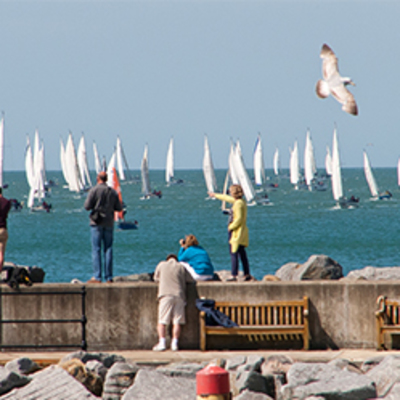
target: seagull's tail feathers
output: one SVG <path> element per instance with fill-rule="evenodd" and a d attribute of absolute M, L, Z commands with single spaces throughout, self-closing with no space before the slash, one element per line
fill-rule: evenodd
<path fill-rule="evenodd" d="M 323 80 L 319 80 L 316 85 L 316 93 L 319 98 L 325 98 L 329 96 L 330 92 L 329 86 L 327 82 Z"/>

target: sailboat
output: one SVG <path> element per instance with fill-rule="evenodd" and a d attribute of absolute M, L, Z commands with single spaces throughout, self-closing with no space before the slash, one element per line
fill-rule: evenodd
<path fill-rule="evenodd" d="M 364 150 L 363 154 L 364 164 L 364 171 L 368 186 L 370 190 L 372 196 L 371 200 L 378 200 L 389 199 L 393 196 L 392 195 L 388 190 L 381 194 L 379 194 L 379 190 L 374 176 L 372 170 L 368 156 L 365 150 Z"/>
<path fill-rule="evenodd" d="M 157 197 L 161 199 L 162 195 L 161 191 L 152 191 L 150 186 L 149 173 L 148 150 L 148 146 L 146 143 L 145 147 L 144 152 L 142 159 L 141 168 L 142 191 L 143 197 L 142 195 L 141 200 L 146 200 L 151 198 L 152 197 Z"/>
<path fill-rule="evenodd" d="M 325 162 L 325 166 L 326 176 L 331 176 L 332 172 L 332 157 L 329 146 L 326 146 L 327 154 L 326 152 Z"/>
<path fill-rule="evenodd" d="M 64 160 L 65 164 L 66 174 L 68 186 L 69 190 L 75 192 L 79 193 L 85 188 L 82 182 L 80 173 L 78 163 L 77 157 L 73 140 L 72 133 L 69 133 L 65 150 Z"/>
<path fill-rule="evenodd" d="M 216 192 L 217 190 L 217 185 L 214 168 L 209 145 L 207 135 L 205 135 L 204 144 L 203 168 L 203 172 L 206 185 L 208 193 L 209 192 Z"/>
<path fill-rule="evenodd" d="M 294 144 L 293 150 L 289 148 L 290 154 L 290 181 L 294 186 L 294 190 L 299 190 L 300 176 L 299 155 L 298 150 L 298 146 L 297 139 Z"/>
<path fill-rule="evenodd" d="M 258 192 L 262 192 L 265 191 L 265 185 L 266 179 L 264 162 L 263 157 L 263 153 L 261 140 L 261 136 L 259 134 L 256 141 L 255 148 L 253 154 L 253 161 L 254 179 L 255 183 L 258 187 Z"/>
<path fill-rule="evenodd" d="M 331 177 L 332 185 L 332 191 L 333 197 L 337 204 L 341 208 L 352 208 L 358 205 L 359 199 L 353 196 L 348 200 L 343 194 L 342 180 L 340 159 L 339 152 L 339 146 L 337 136 L 336 127 L 333 134 L 332 155 L 332 165 L 331 163 L 332 171 Z"/>
<path fill-rule="evenodd" d="M 99 155 L 96 143 L 94 141 L 93 143 L 93 147 L 94 159 L 96 175 L 98 175 L 102 170 L 102 166 Z"/>
<path fill-rule="evenodd" d="M 86 147 L 83 133 L 82 135 L 79 144 L 77 154 L 77 160 L 80 173 L 81 183 L 82 181 L 83 190 L 85 190 L 89 189 L 92 185 L 92 184 L 89 172 L 87 157 Z"/>
<path fill-rule="evenodd" d="M 304 176 L 306 184 L 309 190 L 312 191 L 316 173 L 316 168 L 314 150 L 309 129 L 306 135 L 306 140 L 304 156 Z"/>
<path fill-rule="evenodd" d="M 183 183 L 183 180 L 179 179 L 177 181 L 174 177 L 174 145 L 173 136 L 170 140 L 167 153 L 166 161 L 165 176 L 166 184 L 169 185 L 175 184 L 179 184 Z"/>
<path fill-rule="evenodd" d="M 118 135 L 117 137 L 116 148 L 116 164 L 118 169 L 119 177 L 121 181 L 126 181 L 130 182 L 135 181 L 131 174 L 129 167 L 123 148 L 121 140 Z"/>
<path fill-rule="evenodd" d="M 274 153 L 273 160 L 273 167 L 274 173 L 277 177 L 279 175 L 280 165 L 279 149 L 277 148 L 276 148 Z"/>
<path fill-rule="evenodd" d="M 125 221 L 125 217 L 124 217 L 126 213 L 125 206 L 122 199 L 122 193 L 119 179 L 118 178 L 117 172 L 114 166 L 111 171 L 111 175 L 109 181 L 111 181 L 111 185 L 117 193 L 120 201 L 123 206 L 123 210 L 119 212 L 115 212 L 115 220 L 117 224 L 118 229 L 125 230 L 132 230 L 138 228 L 138 222 L 136 221 L 133 222 Z"/>
<path fill-rule="evenodd" d="M 46 191 L 44 183 L 44 175 L 43 171 L 44 159 L 44 147 L 37 147 L 35 151 L 36 155 L 34 157 L 28 136 L 25 158 L 26 175 L 30 189 L 27 203 L 27 207 L 32 211 L 44 211 L 49 212 L 51 208 L 50 204 L 43 200 L 46 195 Z M 35 143 L 38 143 L 38 134 Z"/>

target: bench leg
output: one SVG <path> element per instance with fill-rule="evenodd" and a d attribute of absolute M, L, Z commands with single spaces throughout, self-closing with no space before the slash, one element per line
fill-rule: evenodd
<path fill-rule="evenodd" d="M 205 318 L 205 314 L 206 313 L 202 312 L 200 314 L 200 347 L 201 351 L 205 351 L 206 349 L 206 331 Z"/>

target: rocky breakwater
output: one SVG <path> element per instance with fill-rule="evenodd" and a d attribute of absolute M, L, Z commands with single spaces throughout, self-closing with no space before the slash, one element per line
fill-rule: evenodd
<path fill-rule="evenodd" d="M 194 400 L 196 396 L 196 373 L 205 367 L 206 363 L 186 362 L 176 363 L 160 366 L 140 366 L 115 354 L 76 352 L 68 355 L 58 364 L 41 369 L 36 363 L 27 358 L 16 359 L 0 369 L 0 399 L 72 400 L 78 399 L 131 400 Z M 217 359 L 211 362 L 229 371 L 231 392 L 234 400 L 356 400 L 379 399 L 394 400 L 400 398 L 400 355 L 387 355 L 365 361 L 360 367 L 344 359 L 336 359 L 327 363 L 314 363 L 296 362 L 287 356 L 273 355 L 265 359 L 255 354 L 249 356 L 236 356 L 225 359 Z"/>

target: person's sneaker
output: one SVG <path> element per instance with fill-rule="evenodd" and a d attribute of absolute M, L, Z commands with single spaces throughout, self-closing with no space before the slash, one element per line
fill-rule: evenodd
<path fill-rule="evenodd" d="M 177 351 L 179 350 L 178 345 L 177 343 L 171 342 L 171 351 Z"/>
<path fill-rule="evenodd" d="M 162 344 L 158 343 L 158 344 L 154 346 L 152 350 L 155 351 L 164 351 L 166 350 L 166 346 Z"/>
<path fill-rule="evenodd" d="M 237 281 L 237 277 L 236 276 L 232 276 L 227 279 L 225 280 L 228 282 L 232 282 Z"/>

